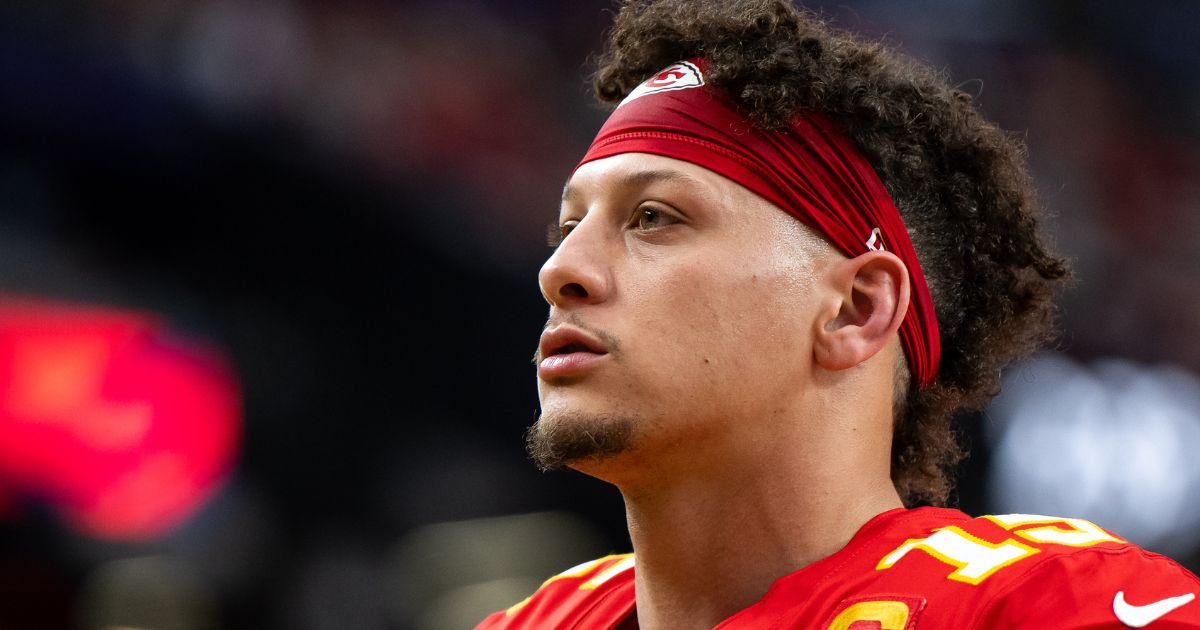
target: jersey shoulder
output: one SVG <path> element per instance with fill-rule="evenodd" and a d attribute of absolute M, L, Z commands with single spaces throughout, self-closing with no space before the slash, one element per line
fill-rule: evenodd
<path fill-rule="evenodd" d="M 996 585 L 1019 580 L 1024 575 L 1052 558 L 1071 555 L 1085 549 L 1119 550 L 1131 544 L 1088 520 L 1053 516 L 1022 514 L 990 515 L 973 518 L 947 510 L 940 510 L 961 517 L 914 522 L 916 533 L 879 560 L 877 570 L 890 569 L 940 573 L 948 567 L 953 569 L 945 576 L 948 581 L 972 585 L 988 584 L 994 589 Z M 910 560 L 915 556 L 934 561 L 920 563 Z M 901 562 L 908 558 L 907 570 Z"/>
<path fill-rule="evenodd" d="M 634 559 L 632 553 L 607 556 L 580 564 L 548 579 L 532 595 L 508 608 L 488 616 L 477 626 L 476 630 L 589 627 L 612 627 L 624 618 L 634 607 L 634 590 L 633 575 Z"/>
<path fill-rule="evenodd" d="M 875 569 L 891 576 L 891 583 L 921 584 L 928 616 L 943 614 L 965 628 L 1061 628 L 1142 627 L 1128 624 L 1158 613 L 1156 628 L 1200 628 L 1200 604 L 1191 602 L 1200 594 L 1200 579 L 1169 558 L 1146 551 L 1087 520 L 1043 515 L 1011 514 L 949 520 L 907 539 L 880 559 Z"/>
<path fill-rule="evenodd" d="M 1051 555 L 997 595 L 982 616 L 977 628 L 999 628 L 1028 629 L 1050 627 L 1073 629 L 1111 627 L 1151 627 L 1157 630 L 1180 629 L 1200 629 L 1200 579 L 1174 560 L 1129 543 L 1119 546 L 1094 546 Z"/>

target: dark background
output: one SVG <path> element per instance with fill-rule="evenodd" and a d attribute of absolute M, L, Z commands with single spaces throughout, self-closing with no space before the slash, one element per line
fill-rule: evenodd
<path fill-rule="evenodd" d="M 627 550 L 622 507 L 615 490 L 575 474 L 539 475 L 524 458 L 521 436 L 537 410 L 531 355 L 546 312 L 535 282 L 563 181 L 605 116 L 591 101 L 585 78 L 611 17 L 609 1 L 482 1 L 121 0 L 0 4 L 0 292 L 133 308 L 162 314 L 176 331 L 221 347 L 236 369 L 244 396 L 244 447 L 225 487 L 181 527 L 152 540 L 102 540 L 73 531 L 46 502 L 24 501 L 0 523 L 0 628 L 136 627 L 189 628 L 452 628 L 479 610 L 511 604 L 548 575 L 596 554 Z M 849 30 L 879 38 L 946 71 L 949 80 L 977 96 L 985 115 L 1024 138 L 1050 218 L 1046 230 L 1075 263 L 1077 280 L 1061 301 L 1063 335 L 1051 355 L 1085 376 L 1114 360 L 1138 374 L 1175 374 L 1170 391 L 1194 392 L 1200 363 L 1200 155 L 1200 4 L 1192 2 L 878 2 L 809 3 Z M 999 509 L 990 447 L 1004 414 L 963 419 L 978 456 L 964 467 L 960 505 L 976 514 Z M 1167 469 L 1181 490 L 1170 496 L 1178 515 L 1197 511 L 1197 474 Z M 1196 533 L 1186 528 L 1161 546 L 1196 567 Z M 1117 453 L 1094 451 L 1098 470 L 1138 472 Z M 1177 422 L 1200 424 L 1193 406 Z"/>

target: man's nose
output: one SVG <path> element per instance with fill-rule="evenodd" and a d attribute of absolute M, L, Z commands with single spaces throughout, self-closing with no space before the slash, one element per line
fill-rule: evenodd
<path fill-rule="evenodd" d="M 585 220 L 579 224 L 562 242 L 540 270 L 539 277 L 540 288 L 544 298 L 550 305 L 561 308 L 601 302 L 608 298 L 612 290 L 612 279 L 610 262 L 605 254 L 603 238 L 598 224 L 587 225 Z"/>

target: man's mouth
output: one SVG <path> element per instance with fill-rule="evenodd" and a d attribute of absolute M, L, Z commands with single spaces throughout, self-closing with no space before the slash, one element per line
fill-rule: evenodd
<path fill-rule="evenodd" d="M 539 354 L 542 359 L 564 354 L 587 353 L 602 355 L 609 353 L 604 343 L 579 329 L 568 325 L 563 325 L 550 330 L 545 331 L 541 338 L 539 346 Z"/>
<path fill-rule="evenodd" d="M 550 356 L 580 352 L 595 352 L 585 345 L 579 342 L 572 342 L 572 343 L 557 349 L 551 351 Z"/>
<path fill-rule="evenodd" d="M 562 325 L 544 332 L 539 343 L 538 364 L 538 373 L 540 378 L 547 379 L 570 376 L 584 371 L 608 354 L 608 349 L 603 341 L 574 326 Z"/>

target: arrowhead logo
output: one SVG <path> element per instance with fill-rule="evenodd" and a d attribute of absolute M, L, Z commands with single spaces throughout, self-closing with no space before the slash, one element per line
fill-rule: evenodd
<path fill-rule="evenodd" d="M 700 87 L 704 85 L 704 78 L 699 68 L 691 62 L 681 61 L 668 67 L 651 77 L 632 91 L 618 106 L 622 106 L 640 97 L 660 92 Z"/>
<path fill-rule="evenodd" d="M 1129 604 L 1125 600 L 1123 591 L 1119 591 L 1113 599 L 1113 609 L 1116 616 L 1126 627 L 1137 628 L 1142 628 L 1174 610 L 1194 600 L 1196 596 L 1192 593 L 1166 598 L 1146 605 L 1136 606 Z"/>

